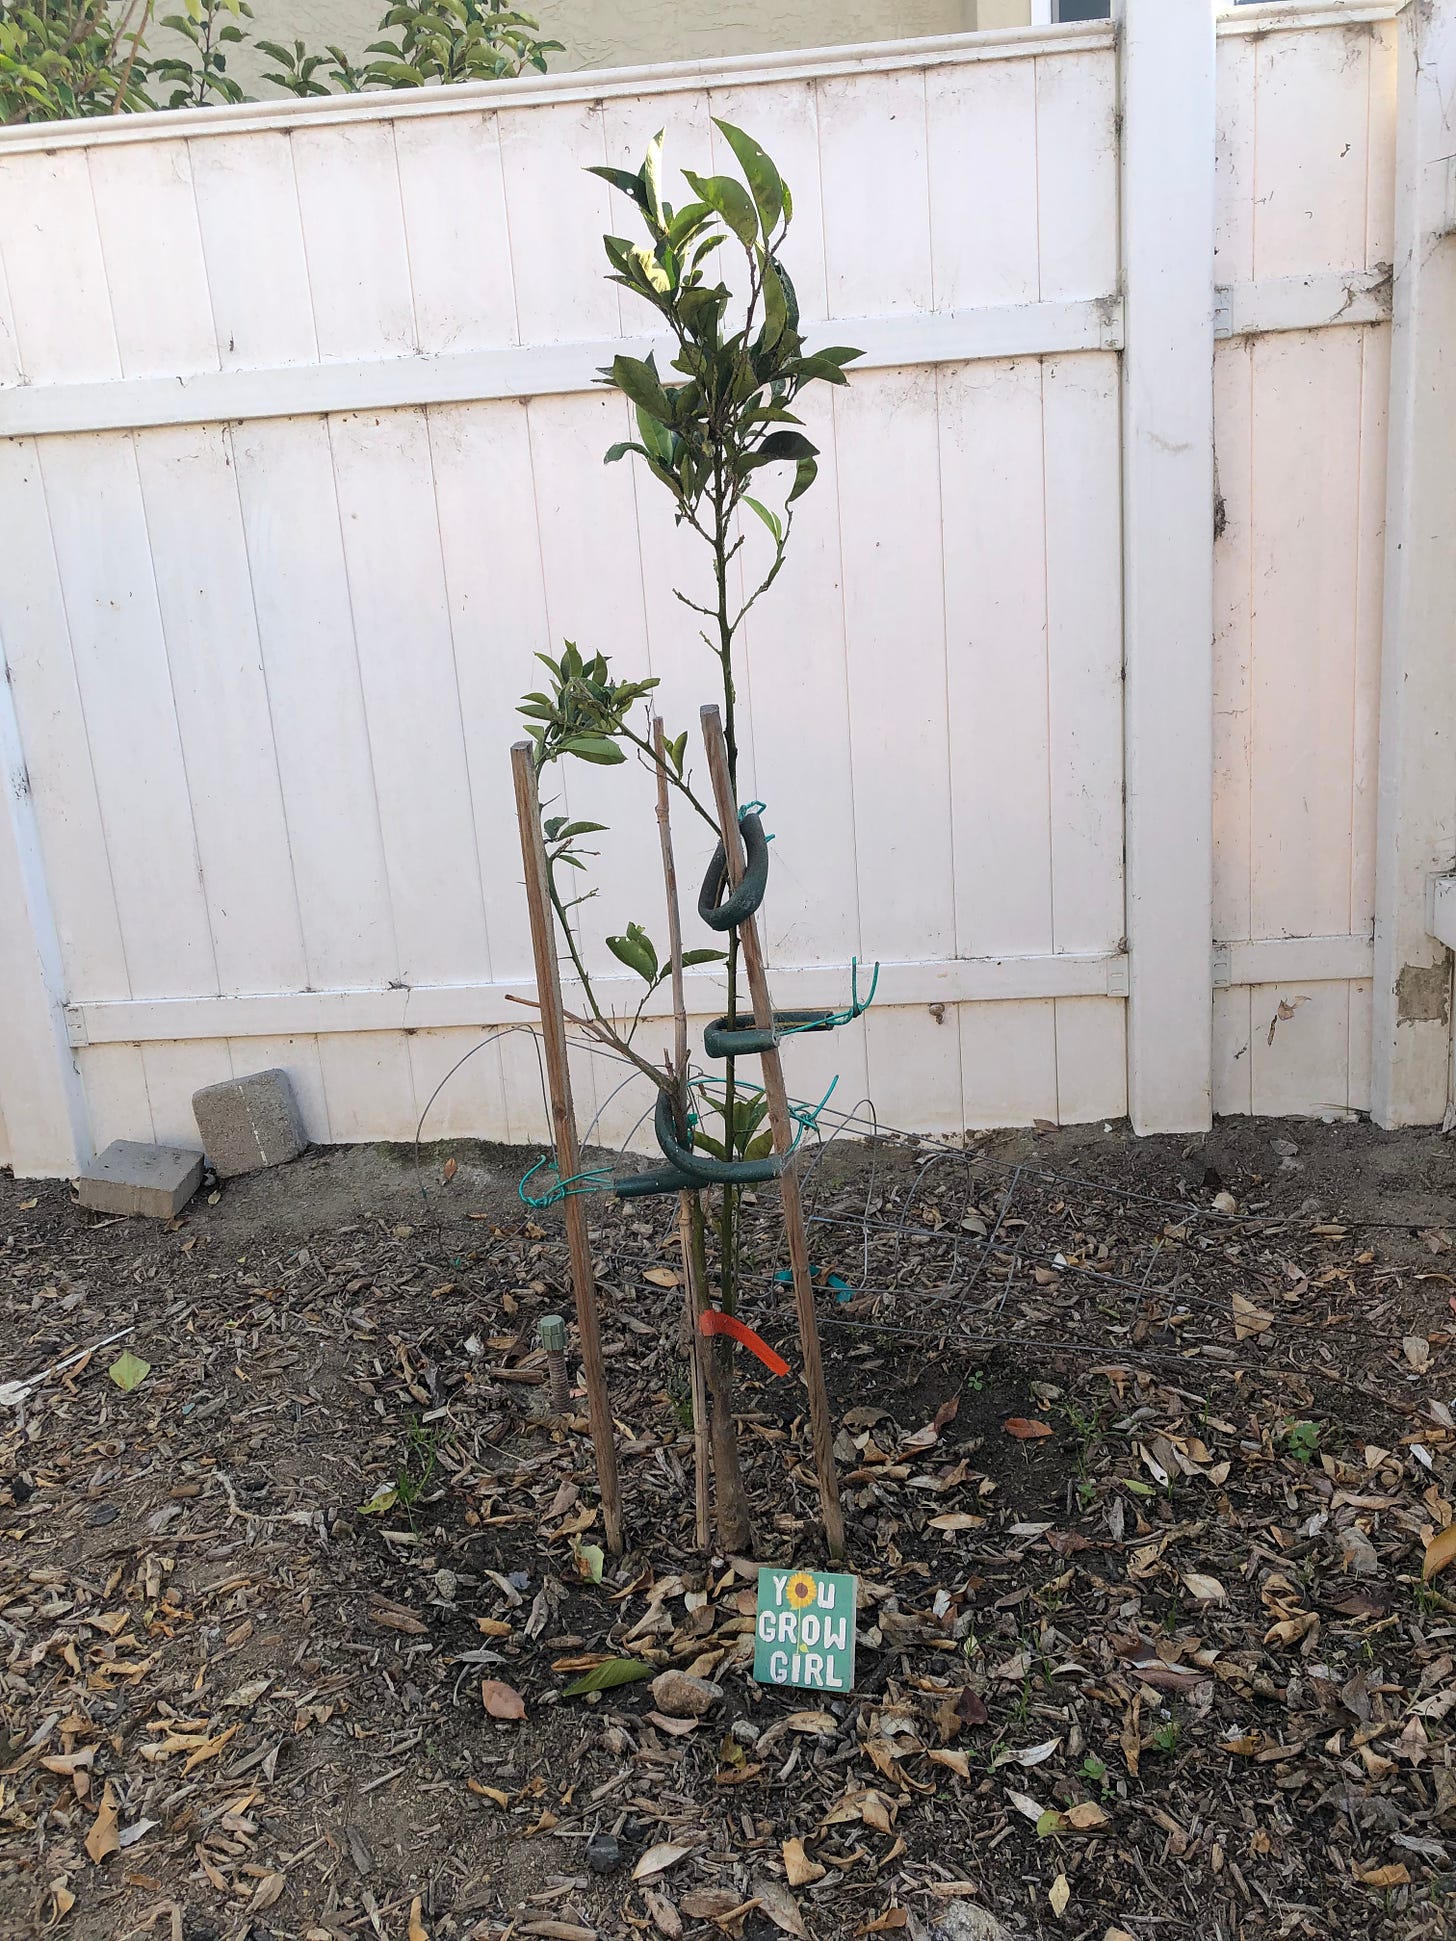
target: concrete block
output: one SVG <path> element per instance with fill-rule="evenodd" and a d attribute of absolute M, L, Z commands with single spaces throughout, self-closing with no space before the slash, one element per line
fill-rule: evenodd
<path fill-rule="evenodd" d="M 78 1196 L 81 1205 L 102 1213 L 170 1218 L 182 1209 L 197 1190 L 202 1180 L 203 1156 L 198 1152 L 118 1139 L 94 1159 L 78 1179 Z"/>
<path fill-rule="evenodd" d="M 231 1177 L 290 1162 L 306 1149 L 308 1140 L 287 1072 L 281 1069 L 272 1069 L 202 1088 L 192 1096 L 194 1112 L 205 1150 L 219 1177 Z"/>

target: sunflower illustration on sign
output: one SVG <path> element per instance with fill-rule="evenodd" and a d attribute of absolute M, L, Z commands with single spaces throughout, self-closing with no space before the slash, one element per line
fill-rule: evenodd
<path fill-rule="evenodd" d="M 816 1584 L 814 1576 L 806 1570 L 797 1570 L 790 1576 L 785 1587 L 785 1600 L 794 1610 L 802 1610 L 813 1603 L 816 1592 Z"/>

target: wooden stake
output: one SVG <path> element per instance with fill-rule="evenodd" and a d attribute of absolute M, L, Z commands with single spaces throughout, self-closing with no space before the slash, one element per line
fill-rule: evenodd
<path fill-rule="evenodd" d="M 546 854 L 541 829 L 539 799 L 532 744 L 525 740 L 512 745 L 511 756 L 559 1178 L 572 1179 L 580 1172 L 580 1156 L 570 1082 L 567 1047 Z M 613 1424 L 606 1387 L 585 1208 L 579 1195 L 568 1193 L 563 1205 L 580 1342 L 587 1389 L 589 1418 L 607 1547 L 614 1556 L 623 1549 L 619 1485 Z"/>
<path fill-rule="evenodd" d="M 683 1262 L 694 1443 L 696 1540 L 700 1551 L 710 1546 L 710 1437 L 699 1316 L 708 1300 L 700 1280 L 693 1237 L 693 1212 L 697 1196 L 684 1190 L 679 1195 L 679 1233 Z M 665 884 L 673 1007 L 675 1027 L 672 1069 L 676 1077 L 679 1134 L 686 1138 L 688 1131 L 688 1030 L 683 978 L 680 913 L 671 832 L 664 729 L 660 718 L 653 719 L 653 747 L 657 768 L 657 814 Z"/>
<path fill-rule="evenodd" d="M 845 1555 L 845 1538 L 833 1451 L 833 1430 L 822 1364 L 799 1185 L 794 1159 L 787 1157 L 780 1182 L 783 1219 L 790 1258 L 822 1514 L 830 1556 L 837 1560 Z M 721 829 L 730 887 L 736 889 L 743 875 L 743 851 L 720 714 L 716 705 L 703 706 L 700 719 Z M 794 1138 L 778 1049 L 774 1047 L 759 1055 L 775 1152 L 788 1156 Z M 773 1013 L 755 919 L 750 916 L 737 927 L 756 1027 L 772 1029 Z"/>

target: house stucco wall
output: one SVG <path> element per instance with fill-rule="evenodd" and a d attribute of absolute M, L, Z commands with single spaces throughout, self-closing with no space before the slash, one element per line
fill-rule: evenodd
<path fill-rule="evenodd" d="M 564 43 L 566 53 L 553 57 L 552 68 L 593 68 L 877 41 L 1028 23 L 1031 0 L 537 0 L 524 2 L 539 17 L 543 33 Z M 253 0 L 256 32 L 288 43 L 299 38 L 317 47 L 336 43 L 356 57 L 371 39 L 388 0 Z"/>

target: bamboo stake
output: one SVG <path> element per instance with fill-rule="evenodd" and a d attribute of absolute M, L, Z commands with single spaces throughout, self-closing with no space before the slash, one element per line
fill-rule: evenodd
<path fill-rule="evenodd" d="M 833 1428 L 823 1370 L 796 1162 L 787 1157 L 780 1180 L 782 1210 L 793 1280 L 822 1516 L 831 1558 L 838 1560 L 845 1555 L 845 1539 L 833 1450 Z M 700 719 L 721 829 L 730 887 L 736 889 L 743 875 L 743 852 L 720 713 L 714 704 L 700 709 Z M 775 1152 L 788 1156 L 794 1140 L 779 1051 L 773 1047 L 759 1055 Z M 772 1029 L 773 1013 L 755 918 L 750 915 L 738 927 L 756 1028 Z"/>
<path fill-rule="evenodd" d="M 694 1443 L 696 1540 L 700 1551 L 710 1546 L 710 1443 L 702 1339 L 698 1319 L 707 1302 L 699 1273 L 693 1234 L 693 1211 L 698 1196 L 685 1190 L 679 1193 L 679 1233 L 683 1262 Z M 653 719 L 653 749 L 657 767 L 657 810 L 666 897 L 673 1009 L 675 1027 L 672 1069 L 675 1075 L 679 1135 L 688 1136 L 688 1030 L 683 978 L 680 912 L 671 832 L 664 729 L 660 718 Z"/>
<path fill-rule="evenodd" d="M 541 828 L 538 789 L 531 742 L 522 741 L 512 745 L 511 756 L 559 1178 L 567 1181 L 580 1172 L 580 1153 L 570 1082 L 566 1036 L 545 849 Z M 589 1418 L 607 1547 L 614 1556 L 623 1550 L 619 1485 L 614 1434 L 602 1356 L 585 1208 L 579 1196 L 568 1193 L 563 1205 L 580 1342 L 587 1389 Z"/>

